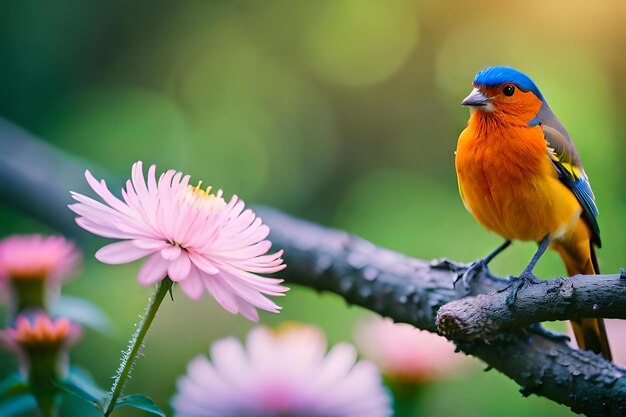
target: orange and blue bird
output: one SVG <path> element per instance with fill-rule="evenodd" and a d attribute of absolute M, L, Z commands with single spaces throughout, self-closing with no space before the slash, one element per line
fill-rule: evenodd
<path fill-rule="evenodd" d="M 580 274 L 598 274 L 599 270 L 594 246 L 601 247 L 601 241 L 597 220 L 598 212 L 594 195 L 578 154 L 568 133 L 552 111 L 537 86 L 527 75 L 510 67 L 497 66 L 484 69 L 475 76 L 472 93 L 461 103 L 471 109 L 468 124 L 459 137 L 455 157 L 459 189 L 465 207 L 482 226 L 504 238 L 505 242 L 489 255 L 471 264 L 462 277 L 465 281 L 485 266 L 514 240 L 538 242 L 538 250 L 519 278 L 519 286 L 537 281 L 532 270 L 549 246 L 558 252 L 564 262 L 569 276 Z M 579 348 L 600 353 L 610 361 L 611 353 L 602 319 L 583 318 L 571 322 Z"/>

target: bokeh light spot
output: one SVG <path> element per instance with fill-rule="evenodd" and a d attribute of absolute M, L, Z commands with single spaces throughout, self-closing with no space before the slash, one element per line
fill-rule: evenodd
<path fill-rule="evenodd" d="M 344 86 L 355 87 L 373 84 L 388 78 L 403 65 L 418 41 L 418 28 L 416 7 L 413 2 L 405 1 L 382 2 L 354 0 L 338 0 L 317 3 L 319 7 L 313 13 L 302 28 L 303 47 L 311 68 L 324 79 Z"/>
<path fill-rule="evenodd" d="M 138 160 L 143 160 L 149 163 L 159 163 L 169 167 L 176 167 L 181 161 L 184 153 L 187 130 L 184 116 L 177 104 L 165 95 L 152 91 L 135 88 L 119 88 L 108 90 L 85 91 L 69 98 L 54 111 L 50 113 L 43 125 L 43 135 L 55 140 L 58 145 L 67 150 L 92 160 L 101 161 L 103 166 L 117 173 L 127 173 L 129 165 Z"/>

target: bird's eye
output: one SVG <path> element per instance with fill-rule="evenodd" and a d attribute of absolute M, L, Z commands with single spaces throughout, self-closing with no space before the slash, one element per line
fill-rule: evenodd
<path fill-rule="evenodd" d="M 506 96 L 511 96 L 513 95 L 515 91 L 515 87 L 512 85 L 508 85 L 503 88 L 503 94 Z"/>

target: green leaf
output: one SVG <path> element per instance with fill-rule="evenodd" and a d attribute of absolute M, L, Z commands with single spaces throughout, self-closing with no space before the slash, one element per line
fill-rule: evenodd
<path fill-rule="evenodd" d="M 9 398 L 27 393 L 31 392 L 30 391 L 28 384 L 23 380 L 20 374 L 16 372 L 10 375 L 0 383 L 0 400 Z"/>
<path fill-rule="evenodd" d="M 114 410 L 119 408 L 126 407 L 131 407 L 146 411 L 152 414 L 154 414 L 162 417 L 166 417 L 166 414 L 148 397 L 144 395 L 140 394 L 132 394 L 119 398 L 117 402 L 114 407 Z"/>
<path fill-rule="evenodd" d="M 26 412 L 31 411 L 37 409 L 37 404 L 35 398 L 31 394 L 25 395 L 14 396 L 4 401 L 0 402 L 0 416 L 5 417 L 17 416 Z"/>
<path fill-rule="evenodd" d="M 88 372 L 79 368 L 71 367 L 67 377 L 62 381 L 57 384 L 61 390 L 78 397 L 90 403 L 102 411 L 105 403 L 108 397 L 108 392 L 102 389 L 97 385 Z"/>

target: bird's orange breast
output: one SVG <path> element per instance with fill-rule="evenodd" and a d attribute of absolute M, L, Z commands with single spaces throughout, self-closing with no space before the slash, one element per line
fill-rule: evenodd
<path fill-rule="evenodd" d="M 460 135 L 456 152 L 456 168 L 461 196 L 466 206 L 480 224 L 507 239 L 528 240 L 538 241 L 547 235 L 558 237 L 574 226 L 581 213 L 581 207 L 572 192 L 560 182 L 547 152 L 547 144 L 540 126 L 531 127 L 526 125 L 508 123 L 492 113 L 475 111 L 470 118 L 468 126 Z"/>

